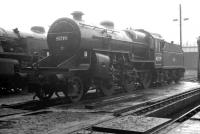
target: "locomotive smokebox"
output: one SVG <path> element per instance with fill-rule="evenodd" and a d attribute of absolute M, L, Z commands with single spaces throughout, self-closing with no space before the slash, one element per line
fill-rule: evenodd
<path fill-rule="evenodd" d="M 82 21 L 82 16 L 85 14 L 83 12 L 79 11 L 75 11 L 70 14 L 72 15 L 74 20 L 81 21 Z"/>
<path fill-rule="evenodd" d="M 61 18 L 59 19 L 53 23 L 49 29 L 47 37 L 47 41 L 50 53 L 54 56 L 61 56 L 66 58 L 70 58 L 71 57 L 78 51 L 80 47 L 81 35 L 80 30 L 76 22 L 71 19 L 67 18 Z"/>

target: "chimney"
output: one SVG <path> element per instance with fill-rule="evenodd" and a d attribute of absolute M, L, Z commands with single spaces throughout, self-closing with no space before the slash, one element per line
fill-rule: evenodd
<path fill-rule="evenodd" d="M 108 29 L 114 29 L 114 23 L 111 21 L 103 21 L 99 24 L 101 25 Z"/>
<path fill-rule="evenodd" d="M 80 11 L 75 11 L 70 14 L 72 15 L 74 20 L 81 21 L 82 21 L 82 16 L 85 14 Z"/>

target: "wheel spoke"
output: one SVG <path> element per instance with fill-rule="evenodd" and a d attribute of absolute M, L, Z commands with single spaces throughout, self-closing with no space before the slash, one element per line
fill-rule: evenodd
<path fill-rule="evenodd" d="M 54 91 L 44 86 L 39 86 L 38 90 L 36 92 L 36 96 L 42 101 L 47 100 L 51 98 L 54 92 Z"/>
<path fill-rule="evenodd" d="M 136 89 L 135 82 L 130 80 L 125 80 L 125 82 L 123 86 L 125 91 L 127 92 L 131 92 L 135 90 Z"/>
<path fill-rule="evenodd" d="M 106 80 L 101 80 L 100 83 L 100 91 L 106 96 L 110 96 L 114 93 L 114 89 L 113 86 L 108 84 L 110 82 L 104 81 Z"/>
<path fill-rule="evenodd" d="M 142 84 L 145 89 L 150 87 L 152 80 L 152 74 L 148 72 L 145 72 L 143 75 L 142 80 Z"/>
<path fill-rule="evenodd" d="M 72 102 L 76 102 L 80 101 L 83 97 L 84 95 L 84 91 L 82 82 L 80 78 L 79 77 L 75 77 L 75 76 L 71 78 L 70 78 L 68 82 L 68 84 L 67 91 L 63 90 L 63 92 L 68 99 Z"/>

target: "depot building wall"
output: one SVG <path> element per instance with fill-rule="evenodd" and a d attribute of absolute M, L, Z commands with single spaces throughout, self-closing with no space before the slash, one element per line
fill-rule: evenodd
<path fill-rule="evenodd" d="M 184 63 L 185 69 L 192 70 L 196 70 L 198 65 L 197 62 L 198 64 L 198 52 L 184 52 Z"/>

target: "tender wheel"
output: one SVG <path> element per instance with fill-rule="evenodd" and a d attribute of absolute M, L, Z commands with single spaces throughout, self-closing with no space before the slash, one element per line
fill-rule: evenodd
<path fill-rule="evenodd" d="M 167 84 L 171 84 L 172 83 L 172 79 L 168 79 L 167 82 Z"/>
<path fill-rule="evenodd" d="M 145 89 L 149 88 L 151 84 L 152 80 L 152 74 L 150 72 L 146 72 L 142 74 L 142 78 L 141 81 L 144 88 Z"/>
<path fill-rule="evenodd" d="M 128 77 L 124 79 L 123 87 L 126 92 L 130 93 L 134 90 L 136 89 L 135 81 L 133 80 L 129 77 Z"/>
<path fill-rule="evenodd" d="M 177 83 L 179 83 L 181 78 L 179 73 L 175 71 L 174 71 L 173 75 L 174 73 L 174 77 L 172 78 L 174 78 L 174 82 Z"/>
<path fill-rule="evenodd" d="M 100 80 L 100 86 L 99 84 L 100 90 L 103 94 L 103 95 L 107 96 L 111 96 L 114 92 L 114 87 L 113 89 L 112 83 L 111 85 L 108 81 L 104 80 Z"/>
<path fill-rule="evenodd" d="M 75 77 L 75 76 L 71 78 L 68 80 L 67 92 L 65 91 L 63 91 L 63 92 L 68 99 L 72 102 L 76 102 L 80 101 L 83 97 L 84 95 L 84 91 L 82 82 L 80 78 L 79 77 Z"/>
<path fill-rule="evenodd" d="M 169 70 L 167 80 L 167 84 L 171 84 L 173 81 L 173 73 L 174 72 L 170 71 Z"/>
<path fill-rule="evenodd" d="M 38 89 L 36 89 L 36 96 L 42 101 L 49 100 L 52 96 L 54 92 L 53 90 L 48 87 L 50 86 L 38 86 Z"/>
<path fill-rule="evenodd" d="M 167 82 L 167 84 L 171 84 L 173 80 L 172 75 L 173 74 L 168 73 Z"/>
<path fill-rule="evenodd" d="M 175 83 L 179 83 L 180 82 L 180 78 L 179 77 L 174 80 Z"/>

